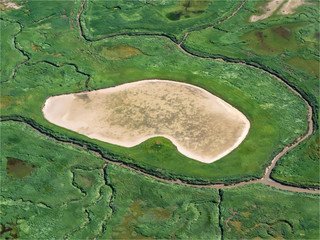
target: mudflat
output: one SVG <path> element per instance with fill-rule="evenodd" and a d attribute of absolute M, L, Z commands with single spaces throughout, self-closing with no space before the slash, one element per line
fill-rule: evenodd
<path fill-rule="evenodd" d="M 250 127 L 250 121 L 239 111 L 226 102 L 203 89 L 192 85 L 173 81 L 153 79 L 124 84 L 115 87 L 86 92 L 54 96 L 47 99 L 43 108 L 44 116 L 49 122 L 85 135 L 91 138 L 126 147 L 132 147 L 150 138 L 157 136 L 162 136 L 170 139 L 180 152 L 186 156 L 205 163 L 211 163 L 221 158 L 231 152 L 245 139 Z"/>

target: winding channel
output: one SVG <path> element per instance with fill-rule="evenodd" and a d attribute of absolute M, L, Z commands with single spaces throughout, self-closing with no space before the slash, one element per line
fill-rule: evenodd
<path fill-rule="evenodd" d="M 130 167 L 122 163 L 113 163 L 130 169 L 134 169 L 135 171 L 147 176 L 154 178 L 158 180 L 170 183 L 176 183 L 188 186 L 200 187 L 206 187 L 219 189 L 236 187 L 254 183 L 261 183 L 273 187 L 284 190 L 292 191 L 296 192 L 313 193 L 320 193 L 320 189 L 314 189 L 308 188 L 308 189 L 291 186 L 287 185 L 277 182 L 270 178 L 270 175 L 278 160 L 283 156 L 290 150 L 297 146 L 303 141 L 312 135 L 313 131 L 312 108 L 308 101 L 295 89 L 292 87 L 284 80 L 274 74 L 256 66 L 243 62 L 235 62 L 227 61 L 221 58 L 201 56 L 194 54 L 183 47 L 183 43 L 191 31 L 187 31 L 179 43 L 175 42 L 171 37 L 164 34 L 148 34 L 144 33 L 130 34 L 113 34 L 105 36 L 96 40 L 90 40 L 84 35 L 82 27 L 80 18 L 83 11 L 86 0 L 83 0 L 81 4 L 80 10 L 76 18 L 78 26 L 80 37 L 87 41 L 93 42 L 122 35 L 133 36 L 142 35 L 159 36 L 168 38 L 171 42 L 177 46 L 182 52 L 192 57 L 204 59 L 209 59 L 226 63 L 233 64 L 240 64 L 249 67 L 257 69 L 266 73 L 278 81 L 282 83 L 301 99 L 302 99 L 307 106 L 308 110 L 308 129 L 307 133 L 303 136 L 299 137 L 291 144 L 287 146 L 273 158 L 270 165 L 266 168 L 264 176 L 260 179 L 253 180 L 230 185 L 218 184 L 201 185 L 188 183 L 184 181 L 180 180 L 166 180 L 145 172 L 140 169 Z M 217 22 L 202 28 L 204 29 L 218 25 L 234 16 L 243 6 L 248 0 L 244 0 L 234 12 L 230 15 L 224 19 Z"/>
<path fill-rule="evenodd" d="M 308 109 L 308 130 L 306 134 L 296 139 L 295 142 L 287 146 L 273 158 L 270 165 L 266 168 L 264 176 L 260 179 L 256 179 L 251 181 L 247 181 L 229 185 L 219 184 L 197 184 L 189 183 L 183 180 L 178 179 L 174 180 L 170 180 L 162 178 L 146 172 L 145 170 L 135 166 L 130 166 L 122 162 L 116 162 L 105 157 L 99 152 L 95 150 L 87 149 L 87 147 L 77 143 L 62 141 L 51 135 L 46 133 L 27 121 L 15 119 L 0 119 L 0 121 L 13 121 L 22 123 L 30 127 L 40 134 L 55 141 L 63 144 L 67 144 L 86 149 L 100 158 L 104 159 L 107 163 L 114 164 L 134 171 L 148 177 L 158 180 L 162 182 L 178 184 L 191 187 L 204 188 L 214 188 L 218 190 L 221 189 L 233 188 L 255 183 L 261 183 L 275 188 L 294 192 L 313 193 L 320 194 L 320 189 L 303 188 L 286 185 L 275 181 L 270 178 L 270 175 L 278 160 L 288 152 L 310 136 L 313 134 L 312 108 L 308 102 L 297 90 L 292 87 L 284 80 L 274 74 L 256 66 L 243 62 L 232 62 L 220 58 L 201 56 L 192 53 L 185 49 L 182 45 L 189 33 L 190 32 L 186 32 L 181 42 L 179 43 L 175 42 L 170 36 L 159 34 L 148 34 L 144 33 L 134 34 L 117 34 L 109 35 L 97 40 L 88 40 L 83 33 L 80 18 L 83 11 L 86 0 L 83 0 L 81 4 L 80 10 L 76 17 L 80 36 L 84 40 L 92 42 L 121 35 L 133 36 L 140 35 L 159 36 L 168 38 L 175 45 L 184 53 L 192 57 L 207 59 L 211 59 L 216 61 L 220 61 L 231 64 L 239 64 L 258 69 L 268 74 L 287 87 L 295 94 L 304 101 Z M 238 12 L 247 1 L 245 0 L 240 5 L 230 16 L 219 22 L 213 25 L 207 26 L 205 28 L 219 24 L 224 21 L 228 20 Z M 19 66 L 23 65 L 27 61 L 23 61 Z"/>

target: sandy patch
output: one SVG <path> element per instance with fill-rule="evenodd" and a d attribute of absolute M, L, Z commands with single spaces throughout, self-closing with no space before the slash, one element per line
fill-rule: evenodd
<path fill-rule="evenodd" d="M 250 22 L 254 22 L 265 19 L 271 16 L 280 6 L 285 0 L 272 0 L 268 2 L 267 5 L 260 7 L 260 8 L 264 10 L 264 13 L 261 15 L 254 15 L 250 17 Z"/>
<path fill-rule="evenodd" d="M 180 152 L 186 156 L 205 163 L 210 163 L 219 159 L 231 152 L 245 139 L 250 127 L 250 123 L 244 115 L 225 101 L 198 87 L 188 84 L 162 80 L 144 80 L 115 87 L 88 92 L 56 96 L 48 98 L 43 109 L 44 116 L 49 121 L 57 125 L 77 132 L 92 138 L 126 147 L 132 147 L 152 137 L 161 136 L 168 138 L 175 144 Z"/>
<path fill-rule="evenodd" d="M 304 4 L 306 4 L 305 1 L 306 0 L 288 0 L 286 3 L 285 0 L 272 0 L 268 2 L 266 6 L 261 7 L 265 12 L 264 14 L 260 15 L 254 15 L 250 17 L 250 22 L 254 22 L 265 19 L 269 17 L 283 4 L 279 11 L 278 10 L 278 14 L 285 15 L 289 14 L 293 14 L 298 7 Z"/>
<path fill-rule="evenodd" d="M 5 0 L 1 0 L 1 1 L 0 3 L 3 4 L 6 10 L 9 9 L 19 9 L 23 7 L 21 6 L 19 6 L 12 2 L 8 2 Z"/>
<path fill-rule="evenodd" d="M 297 8 L 302 5 L 305 4 L 305 0 L 288 0 L 288 2 L 287 2 L 283 5 L 279 11 L 279 14 L 286 15 L 286 14 L 290 14 L 294 13 Z"/>

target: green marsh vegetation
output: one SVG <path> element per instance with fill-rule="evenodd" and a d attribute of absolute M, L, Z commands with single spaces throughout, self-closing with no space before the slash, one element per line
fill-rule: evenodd
<path fill-rule="evenodd" d="M 268 18 L 257 22 L 251 23 L 249 21 L 250 16 L 259 12 L 259 6 L 264 2 L 249 1 L 244 4 L 242 9 L 232 18 L 215 27 L 197 31 L 191 32 L 182 46 L 188 50 L 198 55 L 213 56 L 218 56 L 233 62 L 241 61 L 260 66 L 260 67 L 276 74 L 284 79 L 298 90 L 307 100 L 313 108 L 313 119 L 315 127 L 315 131 L 313 137 L 303 144 L 303 149 L 290 151 L 284 158 L 279 161 L 275 169 L 276 173 L 271 176 L 276 180 L 288 184 L 292 184 L 298 186 L 305 186 L 314 187 L 318 186 L 319 180 L 319 167 L 318 160 L 320 156 L 318 151 L 319 145 L 318 137 L 319 133 L 318 127 L 319 123 L 318 113 L 319 105 L 319 32 L 317 20 L 319 17 L 319 5 L 314 1 L 308 1 L 308 4 L 302 6 L 297 9 L 295 14 L 282 16 L 275 14 Z M 306 156 L 305 153 L 310 151 L 316 154 Z M 308 184 L 309 179 L 312 183 Z"/>
<path fill-rule="evenodd" d="M 87 41 L 80 36 L 77 20 L 82 1 L 34 1 L 22 2 L 23 8 L 1 11 L 1 81 L 8 80 L 16 67 L 14 79 L 1 84 L 1 121 L 12 119 L 27 122 L 48 136 L 83 146 L 78 148 L 48 139 L 21 123 L 1 122 L 1 217 L 1 238 L 98 238 L 140 238 L 199 237 L 196 233 L 203 231 L 203 237 L 246 238 L 318 238 L 319 212 L 317 196 L 286 192 L 259 185 L 253 185 L 221 191 L 222 200 L 215 189 L 199 189 L 162 183 L 110 164 L 102 170 L 105 162 L 84 148 L 96 150 L 109 159 L 138 167 L 152 174 L 168 178 L 180 178 L 195 182 L 233 182 L 261 177 L 275 154 L 307 131 L 306 104 L 281 83 L 262 71 L 238 64 L 225 63 L 186 55 L 169 39 L 159 35 L 167 35 L 175 41 L 181 40 L 186 32 L 196 28 L 200 31 L 191 32 L 182 46 L 188 50 L 201 56 L 219 56 L 231 61 L 244 61 L 276 73 L 300 91 L 313 107 L 316 126 L 318 122 L 318 61 L 319 31 L 316 26 L 319 8 L 315 5 L 304 5 L 294 14 L 283 17 L 275 15 L 265 20 L 254 23 L 248 23 L 250 15 L 257 12 L 256 1 L 248 1 L 241 10 L 230 19 L 212 28 L 200 30 L 225 18 L 239 6 L 232 1 L 203 2 L 188 6 L 188 1 L 169 1 L 162 6 L 156 1 L 137 4 L 136 10 L 132 2 L 90 1 L 85 3 L 80 19 L 85 37 L 92 40 L 111 34 L 139 33 L 156 34 L 160 36 L 119 36 L 98 41 Z M 212 164 L 202 164 L 180 154 L 169 140 L 162 138 L 153 138 L 133 148 L 127 149 L 87 138 L 49 123 L 43 118 L 41 108 L 49 96 L 116 86 L 120 84 L 150 78 L 167 79 L 191 83 L 207 90 L 228 102 L 247 116 L 252 125 L 247 139 L 231 154 Z M 319 187 L 318 161 L 319 157 L 317 131 L 312 137 L 280 159 L 272 175 L 277 181 L 304 187 Z M 268 47 L 259 49 L 259 36 Z M 225 220 L 234 215 L 227 227 Z"/>
<path fill-rule="evenodd" d="M 27 58 L 20 52 L 15 48 L 14 37 L 14 36 L 20 32 L 20 28 L 19 24 L 0 20 L 1 32 L 1 65 L 1 82 L 10 78 L 14 68 L 20 63 Z"/>
<path fill-rule="evenodd" d="M 164 183 L 161 183 L 148 177 L 141 176 L 141 175 L 118 166 L 109 165 L 106 169 L 107 175 L 107 180 L 115 190 L 115 195 L 112 202 L 115 212 L 113 217 L 110 221 L 102 238 L 124 239 L 133 238 L 143 238 L 147 237 L 157 239 L 182 238 L 198 238 L 196 239 L 220 238 L 219 217 L 219 212 L 218 208 L 219 196 L 216 189 L 201 189 Z"/>
<path fill-rule="evenodd" d="M 33 53 L 30 44 L 26 44 L 26 50 L 32 54 L 29 64 L 19 68 L 14 79 L 4 85 L 2 94 L 14 97 L 12 104 L 2 109 L 2 116 L 10 117 L 19 115 L 25 119 L 30 119 L 41 125 L 45 131 L 58 137 L 67 138 L 80 142 L 83 146 L 87 142 L 95 144 L 106 157 L 135 164 L 151 171 L 156 171 L 160 174 L 169 177 L 181 176 L 187 179 L 199 179 L 205 181 L 224 181 L 256 177 L 261 177 L 274 154 L 306 131 L 307 124 L 305 120 L 306 108 L 303 102 L 282 84 L 265 73 L 248 67 L 195 58 L 182 54 L 169 40 L 163 39 L 156 41 L 151 37 L 120 37 L 99 42 L 87 46 L 81 39 L 77 41 L 81 48 L 72 50 L 72 55 L 68 56 L 65 48 L 67 44 L 62 45 L 66 36 L 62 36 L 63 40 L 47 41 L 58 52 L 64 52 L 58 63 L 59 67 L 43 61 L 52 61 L 51 55 L 44 54 L 44 60 L 40 59 L 39 52 Z M 84 91 L 87 76 L 77 72 L 73 65 L 65 64 L 72 61 L 80 71 L 90 74 L 89 89 L 96 89 L 113 86 L 129 81 L 153 78 L 168 79 L 187 82 L 202 87 L 230 103 L 246 115 L 251 123 L 251 129 L 247 138 L 240 147 L 224 158 L 227 161 L 218 161 L 209 165 L 196 162 L 181 155 L 172 144 L 165 144 L 161 151 L 149 151 L 149 141 L 130 149 L 123 148 L 91 139 L 53 125 L 47 122 L 44 118 L 41 110 L 46 99 L 53 95 Z M 124 42 L 144 53 L 133 56 L 123 61 L 115 60 L 109 61 L 99 57 L 99 50 L 106 46 L 119 44 Z M 82 54 L 79 60 L 73 59 L 73 55 L 78 50 Z M 264 149 L 258 152 L 251 149 Z M 166 45 L 173 49 L 167 51 Z M 89 59 L 93 64 L 86 64 Z M 297 119 L 293 124 L 291 119 Z"/>
<path fill-rule="evenodd" d="M 31 164 L 25 163 L 19 159 L 10 157 L 7 157 L 7 167 L 6 171 L 8 176 L 12 176 L 14 178 L 19 178 L 21 179 L 27 176 L 32 173 L 32 171 L 35 167 L 35 166 Z"/>
<path fill-rule="evenodd" d="M 213 237 L 219 238 L 220 234 L 217 204 L 219 200 L 218 192 L 214 189 L 201 189 L 159 182 L 123 168 L 110 165 L 103 169 L 104 161 L 88 151 L 67 144 L 59 143 L 40 135 L 25 124 L 12 122 L 1 122 L 1 147 L 2 151 L 1 160 L 1 195 L 0 200 L 2 216 L 1 221 L 2 229 L 12 229 L 2 234 L 1 238 L 11 237 L 16 234 L 18 238 L 63 238 L 80 239 L 97 237 L 104 238 L 127 238 L 144 237 L 167 238 L 171 236 L 182 237 L 190 236 L 189 228 L 195 238 L 201 229 L 204 238 Z M 6 156 L 13 156 L 25 165 L 35 165 L 33 172 L 21 179 L 12 179 L 6 170 L 11 169 L 12 157 Z M 21 148 L 22 144 L 28 148 Z"/>
<path fill-rule="evenodd" d="M 296 193 L 278 190 L 261 184 L 253 184 L 231 189 L 221 190 L 222 199 L 221 206 L 222 215 L 221 220 L 223 231 L 223 235 L 225 239 L 252 239 L 256 238 L 269 239 L 319 239 L 319 196 L 315 195 Z"/>
<path fill-rule="evenodd" d="M 282 84 L 262 71 L 244 66 L 193 57 L 184 54 L 169 39 L 157 36 L 119 36 L 95 42 L 87 41 L 80 37 L 76 16 L 80 9 L 80 2 L 59 2 L 59 6 L 51 2 L 41 11 L 36 11 L 37 1 L 26 2 L 25 8 L 3 13 L 5 19 L 18 20 L 23 27 L 22 32 L 16 36 L 16 41 L 21 49 L 30 56 L 30 60 L 17 70 L 15 78 L 2 85 L 2 93 L 1 114 L 3 118 L 24 119 L 47 133 L 64 140 L 71 141 L 97 149 L 110 159 L 136 165 L 152 173 L 169 178 L 181 178 L 192 181 L 217 182 L 231 182 L 261 177 L 272 158 L 282 148 L 307 131 L 306 107 L 302 101 Z M 162 149 L 154 152 L 152 139 L 130 149 L 120 147 L 90 139 L 47 122 L 43 117 L 41 110 L 46 98 L 56 95 L 115 86 L 123 83 L 152 78 L 166 79 L 187 82 L 201 87 L 222 98 L 245 114 L 251 123 L 251 129 L 245 141 L 233 152 L 221 160 L 209 165 L 197 162 L 181 155 L 169 141 L 163 140 Z M 36 12 L 35 17 L 31 12 Z"/>
<path fill-rule="evenodd" d="M 85 3 L 85 7 L 81 17 L 81 25 L 87 39 L 93 40 L 102 38 L 106 35 L 110 35 L 127 33 L 132 34 L 155 34 L 166 35 L 178 42 L 182 39 L 185 32 L 191 30 L 205 27 L 209 23 L 213 24 L 229 16 L 238 6 L 241 2 L 235 4 L 231 1 L 211 1 L 205 0 L 195 1 L 191 0 L 161 1 L 155 1 L 151 0 L 143 1 L 96 1 L 90 1 Z"/>
<path fill-rule="evenodd" d="M 319 175 L 320 167 L 318 162 L 320 153 L 319 152 L 319 135 L 315 134 L 308 141 L 303 143 L 292 150 L 286 155 L 278 162 L 276 167 L 271 175 L 272 178 L 284 183 L 291 185 L 315 188 L 319 188 L 320 177 Z"/>
<path fill-rule="evenodd" d="M 1 187 L 0 199 L 1 219 L 1 239 L 20 238 L 24 239 L 37 238 L 62 238 L 81 229 L 82 225 L 89 233 L 87 237 L 99 234 L 102 223 L 111 213 L 108 203 L 110 199 L 112 191 L 110 187 L 106 185 L 101 171 L 104 161 L 87 151 L 64 144 L 54 142 L 36 132 L 24 124 L 12 122 L 1 122 L 1 169 L 0 173 Z M 88 216 L 92 220 L 88 224 Z"/>
<path fill-rule="evenodd" d="M 1 238 L 59 238 L 80 239 L 97 237 L 97 239 L 166 238 L 202 238 L 227 239 L 263 237 L 311 239 L 319 236 L 318 222 L 319 196 L 314 195 L 288 192 L 274 189 L 260 184 L 254 184 L 232 189 L 221 190 L 219 194 L 216 189 L 187 187 L 176 184 L 163 183 L 130 170 L 112 164 L 104 165 L 104 161 L 88 151 L 68 144 L 59 143 L 40 134 L 25 124 L 10 121 L 0 123 L 1 131 L 1 155 L 1 194 L 0 198 L 1 214 Z M 9 166 L 8 158 L 14 158 L 28 165 L 35 166 L 34 170 L 22 179 L 14 179 L 5 171 Z M 29 148 L 20 148 L 22 143 Z"/>

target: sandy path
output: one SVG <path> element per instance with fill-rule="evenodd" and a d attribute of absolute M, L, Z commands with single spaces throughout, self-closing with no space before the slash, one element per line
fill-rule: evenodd
<path fill-rule="evenodd" d="M 50 97 L 46 102 L 43 111 L 46 119 L 59 126 L 81 133 L 91 138 L 126 147 L 133 147 L 152 137 L 160 136 L 170 139 L 177 147 L 181 153 L 193 159 L 206 163 L 211 163 L 223 157 L 239 146 L 246 136 L 250 127 L 250 123 L 244 115 L 229 104 L 201 88 L 189 84 L 171 81 L 153 79 L 124 84 L 116 87 L 81 93 Z"/>

